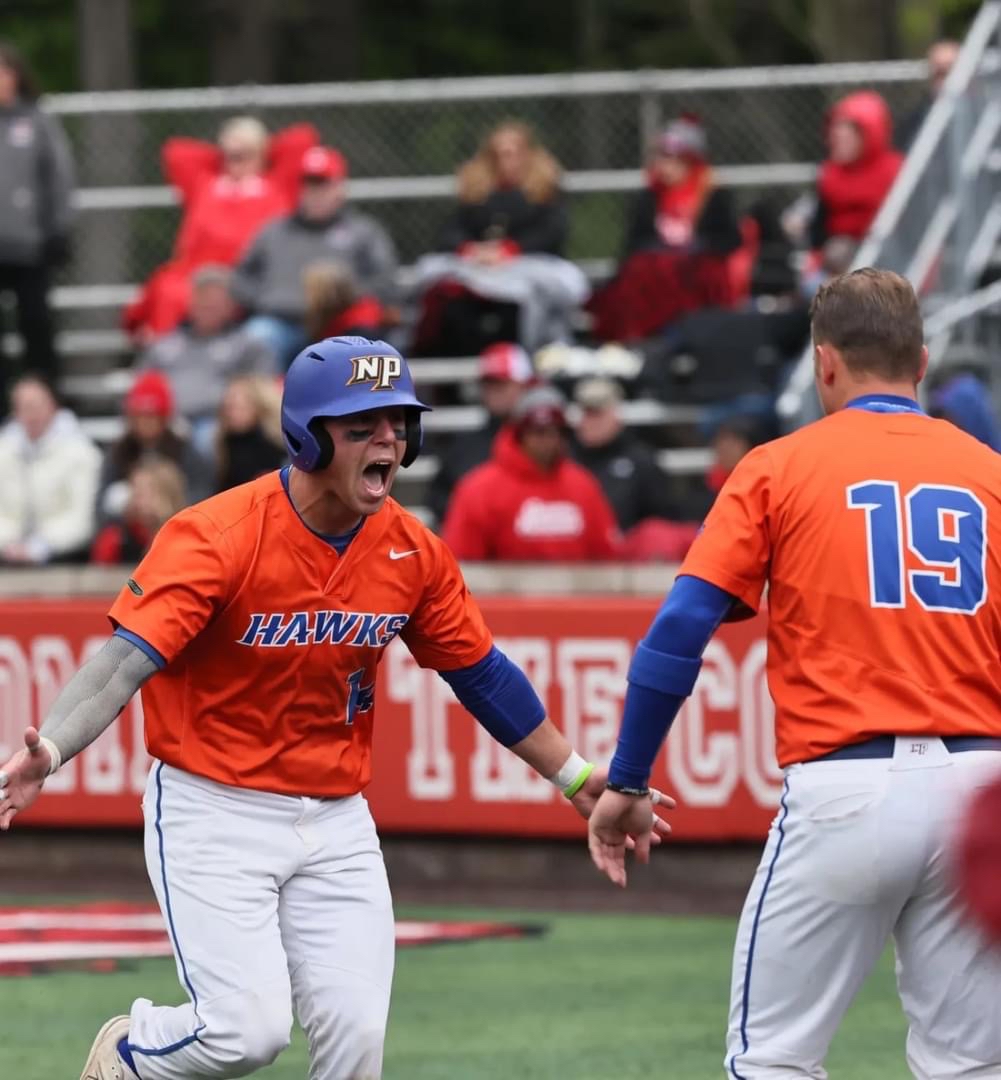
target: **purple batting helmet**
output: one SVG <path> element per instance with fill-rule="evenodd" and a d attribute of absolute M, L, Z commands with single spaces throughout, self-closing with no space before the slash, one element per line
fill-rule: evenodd
<path fill-rule="evenodd" d="M 334 446 L 321 420 L 326 417 L 338 417 L 385 407 L 403 407 L 406 411 L 406 447 L 401 463 L 405 468 L 413 462 L 420 451 L 422 438 L 420 414 L 431 408 L 417 398 L 409 367 L 399 352 L 384 341 L 374 341 L 361 337 L 334 337 L 309 345 L 294 358 L 285 379 L 281 413 L 283 435 L 293 464 L 305 473 L 325 468 L 332 461 Z"/>

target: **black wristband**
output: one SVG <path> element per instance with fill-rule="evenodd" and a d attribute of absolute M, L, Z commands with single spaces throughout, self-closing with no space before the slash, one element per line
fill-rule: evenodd
<path fill-rule="evenodd" d="M 650 790 L 648 786 L 638 787 L 620 784 L 609 781 L 605 785 L 607 790 L 631 796 L 640 797 L 650 797 Z"/>

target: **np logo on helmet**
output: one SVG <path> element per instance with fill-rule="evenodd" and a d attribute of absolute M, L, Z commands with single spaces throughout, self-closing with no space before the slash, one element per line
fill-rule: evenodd
<path fill-rule="evenodd" d="M 396 389 L 392 381 L 402 376 L 402 361 L 399 356 L 385 355 L 351 356 L 352 373 L 346 384 L 348 386 L 369 382 L 373 383 L 371 390 Z"/>

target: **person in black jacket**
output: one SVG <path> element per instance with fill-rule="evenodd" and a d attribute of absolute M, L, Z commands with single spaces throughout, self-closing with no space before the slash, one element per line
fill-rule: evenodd
<path fill-rule="evenodd" d="M 24 340 L 26 365 L 53 380 L 58 373 L 53 342 L 53 330 L 48 298 L 50 272 L 62 264 L 68 256 L 74 169 L 69 144 L 58 121 L 37 107 L 38 89 L 33 75 L 15 47 L 0 41 L 0 291 L 10 291 L 16 299 L 18 329 Z"/>
<path fill-rule="evenodd" d="M 219 412 L 219 425 L 217 433 L 217 478 L 216 491 L 220 492 L 252 480 L 285 464 L 287 459 L 281 438 L 280 417 L 280 391 L 277 384 L 260 376 L 241 376 L 233 379 L 227 387 Z"/>
<path fill-rule="evenodd" d="M 475 156 L 460 167 L 457 177 L 459 205 L 443 227 L 438 246 L 439 250 L 456 252 L 475 261 L 491 264 L 518 254 L 563 254 L 568 232 L 567 216 L 560 189 L 561 169 L 555 158 L 541 145 L 529 125 L 516 121 L 505 121 L 490 133 Z"/>
<path fill-rule="evenodd" d="M 686 313 L 702 308 L 731 306 L 747 287 L 733 259 L 745 243 L 730 195 L 716 185 L 707 156 L 705 129 L 693 117 L 682 117 L 670 123 L 653 144 L 647 165 L 646 186 L 634 199 L 624 239 L 622 260 L 614 279 L 595 292 L 587 305 L 593 317 L 592 334 L 600 341 L 632 342 L 652 337 Z"/>
<path fill-rule="evenodd" d="M 670 124 L 654 143 L 646 173 L 647 185 L 633 200 L 623 246 L 622 259 L 638 251 L 671 249 L 726 255 L 740 246 L 742 239 L 732 199 L 728 191 L 716 186 L 708 163 L 706 134 L 700 123 L 690 117 L 681 117 Z"/>
<path fill-rule="evenodd" d="M 575 430 L 574 457 L 597 477 L 624 533 L 648 518 L 676 519 L 677 515 L 668 495 L 668 479 L 656 463 L 652 450 L 625 431 L 620 411 L 623 394 L 619 384 L 609 379 L 597 377 L 581 381 L 575 388 L 574 399 L 581 411 Z"/>
<path fill-rule="evenodd" d="M 479 381 L 481 402 L 488 416 L 483 427 L 455 435 L 441 457 L 441 464 L 429 487 L 427 502 L 437 524 L 442 522 L 454 487 L 467 472 L 490 459 L 494 438 L 510 416 L 526 389 L 537 381 L 532 362 L 526 351 L 516 344 L 504 342 L 494 344 L 485 349 L 479 358 Z"/>

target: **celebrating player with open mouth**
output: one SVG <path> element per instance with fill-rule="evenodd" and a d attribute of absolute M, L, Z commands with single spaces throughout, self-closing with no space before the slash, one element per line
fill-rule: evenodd
<path fill-rule="evenodd" d="M 705 644 L 725 617 L 755 610 L 768 583 L 768 682 L 775 704 L 776 751 L 785 775 L 780 807 L 740 920 L 735 951 L 726 1068 L 730 1080 L 822 1078 L 829 1043 L 848 1006 L 892 935 L 896 947 L 898 988 L 909 1023 L 907 1061 L 917 1080 L 1001 1077 L 1001 957 L 965 919 L 950 869 L 964 799 L 1001 773 L 1001 455 L 948 423 L 925 415 L 915 396 L 928 362 L 918 301 L 909 283 L 894 273 L 865 268 L 823 285 L 811 309 L 816 384 L 827 418 L 747 454 L 727 482 L 683 564 L 674 587 L 632 661 L 621 734 L 605 792 L 589 820 L 591 857 L 612 880 L 624 885 L 626 835 L 635 835 L 637 854 L 646 852 L 646 784 L 655 755 L 681 702 L 694 686 Z"/>
<path fill-rule="evenodd" d="M 286 377 L 281 418 L 292 465 L 184 510 L 167 523 L 109 611 L 115 634 L 66 686 L 39 732 L 27 729 L 24 748 L 0 769 L 0 829 L 36 798 L 46 777 L 105 730 L 139 687 L 143 688 L 147 746 L 154 760 L 144 800 L 146 865 L 173 943 L 178 974 L 190 1000 L 180 1007 L 157 1006 L 144 998 L 100 1029 L 81 1080 L 189 1080 L 243 1076 L 271 1063 L 288 1043 L 294 1012 L 309 1038 L 310 1080 L 369 1080 L 380 1076 L 394 960 L 394 924 L 389 889 L 376 831 L 362 790 L 369 781 L 376 669 L 388 644 L 398 635 L 422 666 L 437 670 L 488 732 L 555 784 L 585 818 L 605 785 L 605 773 L 582 760 L 550 720 L 523 672 L 497 649 L 447 547 L 388 496 L 397 471 L 420 453 L 422 405 L 403 357 L 384 342 L 338 337 L 311 345 L 295 359 Z M 652 826 L 657 839 L 669 830 L 659 818 Z"/>

